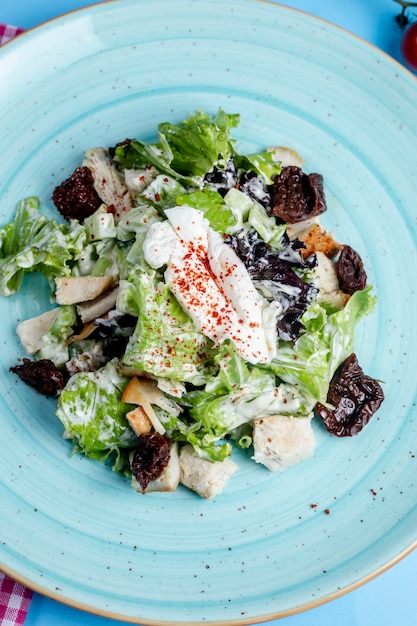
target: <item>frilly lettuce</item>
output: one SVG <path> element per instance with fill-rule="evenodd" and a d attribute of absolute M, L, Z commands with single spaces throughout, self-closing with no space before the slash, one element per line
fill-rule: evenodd
<path fill-rule="evenodd" d="M 187 205 L 203 212 L 204 216 L 209 222 L 211 227 L 215 230 L 222 233 L 228 233 L 230 229 L 234 229 L 237 223 L 237 219 L 232 210 L 228 207 L 220 194 L 216 191 L 208 189 L 202 189 L 190 193 L 177 196 L 176 203 L 178 206 Z"/>
<path fill-rule="evenodd" d="M 163 123 L 158 126 L 158 142 L 154 144 L 147 144 L 137 140 L 133 140 L 116 148 L 114 159 L 120 169 L 138 169 L 148 166 L 153 166 L 161 173 L 172 177 L 185 184 L 200 187 L 204 176 L 217 162 L 221 158 L 227 160 L 233 150 L 233 143 L 230 132 L 231 128 L 237 125 L 239 119 L 239 115 L 230 115 L 221 110 L 213 117 L 199 110 L 179 124 Z"/>
<path fill-rule="evenodd" d="M 122 393 L 129 380 L 117 370 L 117 360 L 112 360 L 103 367 L 95 372 L 84 372 L 73 375 L 60 395 L 58 401 L 57 415 L 65 429 L 64 436 L 72 439 L 75 452 L 80 451 L 89 457 L 102 461 L 109 460 L 117 471 L 123 471 L 127 459 L 123 450 L 132 447 L 137 443 L 137 437 L 131 429 L 125 416 L 133 407 L 121 401 Z"/>
<path fill-rule="evenodd" d="M 58 307 L 56 316 L 52 325 L 42 339 L 42 345 L 36 356 L 37 359 L 51 359 L 58 368 L 62 368 L 69 359 L 68 347 L 66 341 L 73 333 L 73 328 L 77 322 L 77 318 L 75 305 L 65 305 Z"/>
<path fill-rule="evenodd" d="M 174 297 L 166 284 L 159 280 L 157 271 L 139 271 L 123 284 L 123 294 L 118 301 L 125 310 L 138 316 L 137 326 L 128 343 L 121 366 L 134 373 L 146 372 L 154 376 L 171 378 L 175 381 L 190 382 L 196 385 L 202 385 L 213 372 L 212 359 L 212 344 L 210 340 L 194 328 L 193 322 Z"/>
<path fill-rule="evenodd" d="M 41 214 L 39 210 L 40 203 L 37 197 L 29 197 L 19 203 L 16 214 L 15 219 L 0 230 L 0 289 L 3 295 L 7 296 L 19 290 L 25 273 L 38 272 L 45 276 L 53 288 L 53 279 L 57 276 L 66 276 L 71 274 L 71 264 L 75 256 L 81 252 L 86 243 L 87 236 L 84 227 L 76 223 L 70 225 L 57 223 Z"/>
<path fill-rule="evenodd" d="M 242 169 L 245 171 L 253 171 L 262 177 L 265 184 L 270 185 L 274 176 L 280 174 L 282 169 L 281 162 L 275 160 L 274 153 L 265 151 L 266 152 L 260 152 L 247 155 L 235 155 L 235 162 L 238 169 Z"/>
<path fill-rule="evenodd" d="M 277 381 L 273 372 L 257 367 L 248 366 L 229 342 L 224 342 L 218 349 L 215 361 L 219 368 L 218 373 L 209 380 L 204 388 L 195 390 L 183 395 L 179 402 L 188 408 L 194 427 L 193 433 L 194 439 L 187 436 L 187 440 L 191 443 L 200 455 L 215 453 L 214 443 L 221 440 L 226 434 L 262 416 L 278 414 L 296 416 L 304 416 L 312 410 L 315 403 L 293 386 Z M 202 441 L 198 440 L 202 433 Z"/>
<path fill-rule="evenodd" d="M 305 327 L 305 332 L 301 334 L 294 346 L 285 342 L 280 342 L 276 356 L 268 367 L 282 380 L 297 387 L 316 401 L 325 402 L 330 381 L 336 369 L 354 350 L 354 330 L 358 321 L 373 310 L 377 298 L 371 295 L 372 286 L 354 293 L 350 298 L 344 309 L 338 311 L 326 310 L 326 304 L 313 303 L 302 317 L 302 322 Z"/>

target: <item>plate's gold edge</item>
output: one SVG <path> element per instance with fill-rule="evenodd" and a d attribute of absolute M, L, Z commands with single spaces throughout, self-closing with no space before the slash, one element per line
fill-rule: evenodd
<path fill-rule="evenodd" d="M 230 620 L 195 622 L 150 620 L 140 616 L 136 617 L 128 616 L 108 610 L 100 609 L 71 599 L 61 595 L 58 591 L 54 591 L 35 583 L 6 566 L 0 563 L 0 570 L 13 579 L 35 592 L 72 608 L 98 616 L 143 626 L 199 626 L 203 623 L 207 626 L 248 626 L 292 616 L 311 610 L 337 599 L 361 587 L 380 576 L 403 560 L 417 548 L 417 539 L 413 544 L 381 567 L 357 581 L 328 595 L 303 604 L 293 608 L 258 616 L 251 618 L 241 618 Z M 375 51 L 413 79 L 417 81 L 417 76 L 404 65 L 380 48 L 349 30 L 335 23 L 301 9 L 296 8 L 271 0 L 249 0 L 281 8 L 289 12 L 298 13 L 332 28 L 343 32 Z M 101 0 L 101 1 L 75 9 L 49 19 L 22 32 L 19 36 L 12 39 L 2 45 L 0 49 L 4 49 L 18 40 L 23 40 L 26 34 L 30 34 L 47 24 L 59 21 L 67 16 L 110 4 L 116 4 L 121 0 Z"/>
<path fill-rule="evenodd" d="M 86 612 L 94 615 L 127 623 L 138 624 L 142 626 L 201 626 L 204 622 L 205 626 L 248 626 L 285 618 L 306 612 L 326 604 L 358 589 L 386 572 L 412 553 L 417 547 L 417 539 L 413 544 L 388 562 L 373 572 L 357 581 L 328 595 L 303 604 L 293 608 L 248 618 L 239 618 L 230 620 L 210 621 L 164 621 L 150 619 L 140 616 L 127 616 L 113 611 L 96 608 L 84 603 L 72 600 L 54 591 L 34 583 L 29 579 L 9 568 L 0 564 L 0 570 L 13 579 L 35 592 L 72 608 Z"/>

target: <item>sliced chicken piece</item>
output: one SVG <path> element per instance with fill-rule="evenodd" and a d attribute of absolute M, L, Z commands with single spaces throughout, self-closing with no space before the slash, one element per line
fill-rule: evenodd
<path fill-rule="evenodd" d="M 192 446 L 188 444 L 180 450 L 180 465 L 181 471 L 180 482 L 188 488 L 196 492 L 202 497 L 206 499 L 211 499 L 222 491 L 230 478 L 238 469 L 238 465 L 230 459 L 226 459 L 222 462 L 213 462 L 197 457 Z"/>
<path fill-rule="evenodd" d="M 123 214 L 128 212 L 133 206 L 133 200 L 127 187 L 121 175 L 106 153 L 102 148 L 95 148 L 86 152 L 86 158 L 83 162 L 83 166 L 89 167 L 94 179 L 94 187 L 101 200 L 106 204 L 108 208 L 114 215 L 116 223 Z"/>
<path fill-rule="evenodd" d="M 254 423 L 253 438 L 254 453 L 253 458 L 256 462 L 264 465 L 271 471 L 276 472 L 296 464 L 312 456 L 315 446 L 315 438 L 311 423 L 312 415 L 307 417 L 296 417 L 276 415 L 257 419 Z"/>
<path fill-rule="evenodd" d="M 55 319 L 59 309 L 55 308 L 42 314 L 19 323 L 16 330 L 22 344 L 28 355 L 32 355 L 42 348 L 43 344 L 42 339 L 45 334 L 49 331 Z"/>
<path fill-rule="evenodd" d="M 80 318 L 83 323 L 92 321 L 102 316 L 115 307 L 118 293 L 118 286 L 112 289 L 107 291 L 96 298 L 87 302 L 83 302 L 77 305 L 77 311 Z"/>
<path fill-rule="evenodd" d="M 340 288 L 339 280 L 335 262 L 330 259 L 322 252 L 316 252 L 317 262 L 316 270 L 317 284 L 319 288 L 319 292 L 317 300 L 320 302 L 332 302 L 338 309 L 342 309 L 346 304 L 349 299 L 349 294 L 344 293 Z"/>
<path fill-rule="evenodd" d="M 142 193 L 151 182 L 158 176 L 159 172 L 152 166 L 150 166 L 145 169 L 141 170 L 131 169 L 127 169 L 127 168 L 123 170 L 124 180 L 127 187 L 132 197 L 135 198 L 138 194 Z"/>
<path fill-rule="evenodd" d="M 173 442 L 170 448 L 170 456 L 168 464 L 158 478 L 150 482 L 144 490 L 134 476 L 132 478 L 132 485 L 139 493 L 160 492 L 168 492 L 175 491 L 180 481 L 180 468 L 178 444 Z"/>
<path fill-rule="evenodd" d="M 153 426 L 145 411 L 141 406 L 137 406 L 136 408 L 126 414 L 126 417 L 131 427 L 135 434 L 139 436 L 143 434 L 147 433 L 151 431 Z"/>
<path fill-rule="evenodd" d="M 301 156 L 294 150 L 287 147 L 279 146 L 277 147 L 268 147 L 267 150 L 269 152 L 273 152 L 273 160 L 277 162 L 281 162 L 282 167 L 291 166 L 297 166 L 301 168 L 303 165 L 303 160 Z"/>
<path fill-rule="evenodd" d="M 77 304 L 83 302 L 93 300 L 108 290 L 114 283 L 114 278 L 111 276 L 80 276 L 76 277 L 55 277 L 56 289 L 56 302 L 61 305 Z"/>

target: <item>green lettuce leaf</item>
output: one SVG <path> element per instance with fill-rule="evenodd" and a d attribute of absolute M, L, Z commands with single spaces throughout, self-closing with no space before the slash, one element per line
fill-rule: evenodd
<path fill-rule="evenodd" d="M 236 155 L 234 159 L 237 169 L 241 169 L 247 172 L 253 171 L 264 179 L 264 183 L 268 185 L 272 184 L 273 177 L 281 173 L 282 168 L 281 163 L 274 160 L 274 152 L 263 152 L 255 153 L 247 155 Z"/>
<path fill-rule="evenodd" d="M 67 339 L 73 334 L 73 329 L 77 322 L 77 315 L 75 305 L 65 305 L 58 307 L 56 316 L 52 325 L 42 339 L 42 346 L 36 354 L 36 359 L 49 359 L 53 361 L 57 368 L 62 368 L 69 359 L 69 352 L 66 343 Z"/>
<path fill-rule="evenodd" d="M 175 178 L 165 175 L 159 175 L 154 179 L 153 179 L 143 192 L 136 197 L 137 204 L 146 203 L 151 205 L 162 212 L 166 209 L 177 205 L 176 199 L 177 195 L 184 193 L 186 189 Z"/>
<path fill-rule="evenodd" d="M 215 360 L 219 368 L 219 372 L 208 381 L 204 388 L 191 391 L 183 396 L 178 402 L 187 407 L 192 420 L 200 427 L 192 432 L 197 437 L 202 433 L 206 441 L 208 432 L 213 441 L 219 441 L 227 434 L 244 424 L 248 424 L 258 417 L 276 414 L 298 416 L 304 416 L 312 410 L 314 403 L 296 388 L 285 383 L 277 383 L 274 373 L 258 367 L 248 366 L 240 356 L 232 344 L 225 342 L 219 347 Z"/>
<path fill-rule="evenodd" d="M 229 130 L 238 124 L 239 116 L 219 111 L 214 118 L 201 111 L 197 111 L 179 124 L 161 123 L 158 127 L 158 142 L 154 144 L 147 144 L 137 140 L 133 140 L 116 148 L 114 159 L 120 169 L 140 169 L 150 165 L 154 166 L 161 174 L 167 174 L 188 185 L 200 187 L 205 174 L 212 169 L 219 159 L 227 160 L 233 151 L 233 141 Z"/>
<path fill-rule="evenodd" d="M 52 288 L 55 276 L 66 276 L 71 274 L 71 268 L 75 257 L 83 248 L 87 238 L 85 229 L 80 225 L 76 223 L 70 225 L 58 224 L 53 220 L 47 218 L 39 212 L 40 201 L 35 197 L 30 197 L 20 202 L 14 220 L 0 230 L 0 290 L 3 295 L 7 296 L 18 291 L 22 283 L 24 275 L 31 272 L 39 272 L 47 278 Z"/>
<path fill-rule="evenodd" d="M 227 160 L 233 151 L 233 144 L 230 133 L 230 129 L 238 124 L 239 115 L 230 115 L 220 110 L 214 119 L 199 109 L 180 124 L 163 123 L 159 125 L 159 132 L 167 141 L 172 151 L 173 157 L 171 165 L 174 170 L 185 176 L 202 176 L 212 169 L 213 165 L 221 158 Z"/>
<path fill-rule="evenodd" d="M 137 443 L 137 437 L 131 429 L 125 416 L 133 407 L 121 401 L 123 391 L 130 380 L 119 373 L 116 360 L 112 360 L 95 372 L 81 372 L 72 376 L 58 398 L 57 416 L 65 428 L 65 437 L 72 439 L 76 452 L 81 451 L 87 456 L 103 461 L 108 460 L 114 464 L 114 469 L 119 471 L 125 469 L 125 458 L 122 454 L 121 449 L 132 447 Z"/>
<path fill-rule="evenodd" d="M 203 212 L 211 227 L 215 230 L 222 233 L 227 233 L 237 225 L 237 219 L 232 210 L 228 207 L 220 194 L 216 191 L 208 189 L 202 189 L 186 194 L 181 194 L 176 197 L 176 202 L 178 206 L 187 205 Z"/>
<path fill-rule="evenodd" d="M 336 311 L 327 310 L 324 304 L 315 303 L 306 311 L 301 320 L 305 327 L 305 332 L 299 338 L 294 346 L 287 343 L 281 342 L 278 348 L 277 355 L 268 367 L 272 371 L 282 380 L 290 384 L 295 385 L 305 393 L 321 403 L 326 401 L 329 383 L 336 369 L 354 350 L 355 327 L 361 318 L 372 312 L 377 299 L 371 293 L 372 287 L 368 286 L 365 290 L 355 292 L 342 310 Z"/>
<path fill-rule="evenodd" d="M 136 314 L 138 318 L 137 326 L 129 341 L 121 365 L 136 373 L 144 371 L 155 376 L 199 385 L 203 384 L 213 372 L 212 357 L 212 342 L 201 333 L 195 330 L 192 320 L 182 308 L 165 283 L 158 280 L 159 274 L 154 271 L 138 272 L 123 284 L 124 294 L 120 301 L 124 309 Z"/>

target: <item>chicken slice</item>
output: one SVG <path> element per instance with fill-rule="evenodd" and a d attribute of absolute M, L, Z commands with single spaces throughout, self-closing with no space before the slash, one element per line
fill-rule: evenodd
<path fill-rule="evenodd" d="M 341 290 L 335 262 L 330 259 L 322 252 L 316 252 L 317 264 L 315 269 L 316 275 L 317 285 L 319 289 L 318 302 L 330 302 L 333 304 L 340 310 L 345 306 L 350 296 Z"/>
<path fill-rule="evenodd" d="M 192 446 L 188 443 L 180 450 L 180 467 L 181 471 L 180 482 L 188 488 L 196 492 L 202 497 L 206 499 L 211 499 L 222 491 L 229 479 L 238 469 L 238 465 L 228 458 L 221 462 L 213 462 L 200 458 L 196 455 Z"/>
<path fill-rule="evenodd" d="M 42 348 L 43 344 L 42 340 L 44 335 L 49 331 L 55 319 L 59 309 L 55 308 L 42 314 L 26 320 L 18 324 L 16 331 L 25 350 L 28 355 L 32 355 Z"/>
<path fill-rule="evenodd" d="M 117 301 L 118 287 L 114 287 L 116 288 L 108 290 L 93 300 L 81 303 L 77 305 L 77 311 L 80 318 L 83 323 L 92 321 L 102 316 L 115 307 Z"/>
<path fill-rule="evenodd" d="M 315 446 L 315 438 L 311 423 L 312 415 L 307 417 L 296 417 L 276 415 L 259 418 L 254 422 L 253 439 L 254 453 L 253 460 L 264 465 L 271 471 L 276 472 L 296 464 L 312 456 Z"/>
<path fill-rule="evenodd" d="M 106 153 L 102 148 L 94 148 L 86 152 L 86 158 L 83 162 L 83 165 L 89 168 L 93 176 L 94 182 L 94 187 L 99 197 L 107 206 L 109 210 L 114 214 L 116 223 L 120 219 L 122 215 L 130 211 L 134 203 L 129 191 L 121 175 Z"/>
<path fill-rule="evenodd" d="M 56 289 L 56 302 L 61 305 L 77 304 L 83 302 L 93 300 L 108 290 L 114 283 L 114 278 L 111 276 L 79 276 L 75 277 L 55 277 Z"/>

